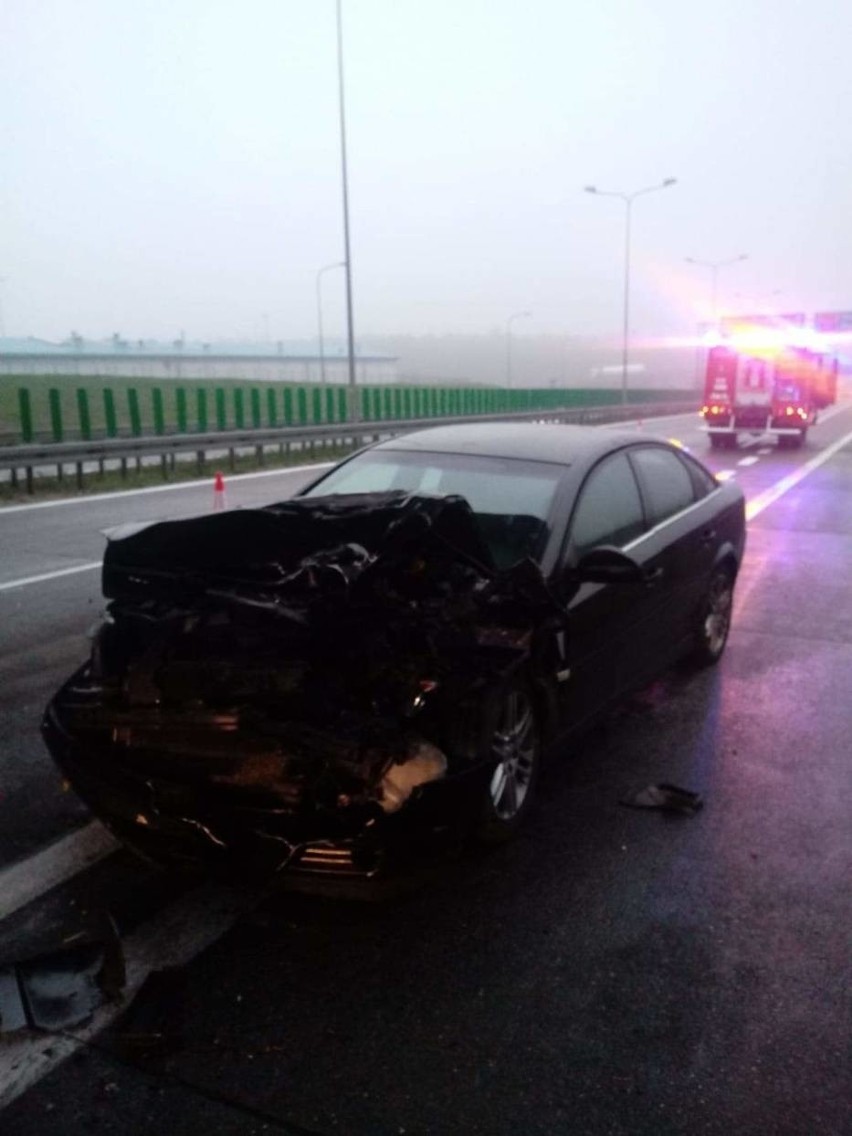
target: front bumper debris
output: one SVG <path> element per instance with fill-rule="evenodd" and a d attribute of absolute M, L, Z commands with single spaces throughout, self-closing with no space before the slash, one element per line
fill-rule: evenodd
<path fill-rule="evenodd" d="M 102 575 L 109 617 L 97 636 L 90 661 L 66 682 L 47 708 L 42 733 L 58 765 L 79 794 L 122 841 L 147 858 L 195 870 L 220 869 L 370 877 L 455 843 L 490 777 L 486 706 L 490 692 L 520 667 L 536 667 L 543 628 L 558 626 L 563 617 L 532 560 L 497 572 L 464 500 L 388 493 L 296 500 L 265 508 L 155 525 L 109 542 Z"/>

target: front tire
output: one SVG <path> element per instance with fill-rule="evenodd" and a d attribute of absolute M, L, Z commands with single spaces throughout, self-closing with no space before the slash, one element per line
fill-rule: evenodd
<path fill-rule="evenodd" d="M 541 736 L 536 710 L 529 690 L 523 683 L 514 683 L 498 694 L 489 710 L 489 738 L 487 743 L 494 763 L 487 785 L 476 829 L 477 839 L 488 844 L 502 843 L 514 836 L 524 821 L 532 805 L 541 763 Z"/>
<path fill-rule="evenodd" d="M 719 661 L 725 649 L 730 629 L 735 579 L 733 571 L 728 567 L 718 567 L 712 574 L 705 598 L 700 609 L 691 660 L 696 666 L 703 667 L 714 665 Z"/>

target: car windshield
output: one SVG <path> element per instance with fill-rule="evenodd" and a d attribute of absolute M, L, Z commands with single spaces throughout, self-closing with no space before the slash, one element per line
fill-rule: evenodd
<path fill-rule="evenodd" d="M 443 496 L 458 495 L 466 499 L 474 512 L 482 535 L 498 567 L 505 568 L 527 556 L 540 560 L 550 532 L 549 521 L 554 495 L 564 468 L 552 464 L 479 456 L 407 451 L 370 451 L 353 459 L 330 474 L 307 492 L 305 496 L 317 496 L 398 490 Z"/>

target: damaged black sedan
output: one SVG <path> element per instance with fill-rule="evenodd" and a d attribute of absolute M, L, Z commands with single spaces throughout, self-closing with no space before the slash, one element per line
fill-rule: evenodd
<path fill-rule="evenodd" d="M 88 662 L 61 688 L 47 709 L 42 731 L 53 756 L 76 790 L 123 842 L 151 860 L 187 868 L 372 876 L 419 862 L 471 835 L 491 842 L 511 837 L 530 809 L 544 752 L 686 653 L 706 665 L 723 654 L 745 536 L 743 495 L 671 443 L 608 430 L 552 425 L 487 424 L 440 427 L 385 441 L 344 461 L 290 501 L 112 534 L 105 556 L 102 587 L 109 606 Z"/>

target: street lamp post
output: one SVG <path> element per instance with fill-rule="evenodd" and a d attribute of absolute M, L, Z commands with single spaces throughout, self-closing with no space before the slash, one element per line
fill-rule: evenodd
<path fill-rule="evenodd" d="M 610 196 L 619 198 L 625 202 L 626 209 L 625 222 L 625 254 L 622 353 L 622 405 L 627 403 L 627 383 L 629 352 L 629 325 L 631 237 L 632 203 L 636 197 L 675 185 L 677 179 L 670 177 L 657 184 L 629 193 L 601 190 L 594 186 L 585 186 L 585 192 L 601 196 Z"/>
<path fill-rule="evenodd" d="M 741 254 L 734 257 L 718 261 L 705 261 L 690 257 L 685 258 L 686 262 L 697 266 L 711 269 L 711 306 L 712 322 L 714 326 L 718 326 L 718 277 L 719 269 L 747 260 L 749 254 Z"/>
<path fill-rule="evenodd" d="M 344 264 L 346 277 L 347 342 L 348 350 L 349 416 L 351 421 L 357 421 L 360 416 L 357 395 L 354 338 L 349 216 L 347 158 L 345 118 L 343 37 L 342 28 L 341 0 L 336 0 L 339 115 L 341 154 L 341 169 L 344 239 Z"/>
<path fill-rule="evenodd" d="M 522 311 L 513 314 L 508 317 L 506 324 L 506 382 L 507 388 L 511 388 L 512 382 L 512 325 L 515 320 L 521 318 L 531 318 L 531 312 L 527 311 Z"/>
<path fill-rule="evenodd" d="M 325 386 L 326 380 L 325 359 L 322 304 L 321 279 L 324 273 L 333 269 L 345 267 L 345 262 L 336 262 L 324 266 L 316 272 L 316 299 L 317 305 L 318 339 L 321 384 Z"/>

